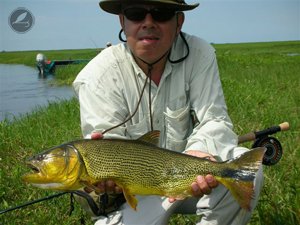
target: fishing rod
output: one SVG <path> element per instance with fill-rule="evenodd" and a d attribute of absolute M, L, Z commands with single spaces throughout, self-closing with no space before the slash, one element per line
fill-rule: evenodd
<path fill-rule="evenodd" d="M 90 208 L 90 209 L 94 215 L 98 216 L 102 215 L 106 216 L 107 214 L 108 213 L 104 210 L 106 209 L 102 207 L 101 206 L 106 206 L 104 205 L 107 204 L 107 200 L 105 198 L 107 195 L 103 195 L 104 198 L 101 198 L 100 199 L 100 203 L 104 200 L 103 204 L 99 204 L 100 205 L 100 207 L 99 207 L 91 196 L 87 193 L 83 191 L 77 190 L 78 191 L 74 191 L 68 192 L 68 191 L 55 194 L 47 196 L 43 198 L 37 199 L 23 204 L 3 210 L 0 210 L 0 215 L 9 212 L 29 206 L 43 201 L 50 200 L 54 198 L 61 197 L 61 196 L 66 194 L 70 194 L 70 210 L 69 215 L 71 215 L 74 209 L 74 197 L 72 196 L 76 195 L 85 199 Z M 125 202 L 125 198 L 120 197 L 119 195 L 116 199 L 116 201 L 115 205 L 119 207 L 120 206 Z"/>
<path fill-rule="evenodd" d="M 259 131 L 255 131 L 242 135 L 238 137 L 238 143 L 240 144 L 251 141 L 254 141 L 252 148 L 261 147 L 265 147 L 267 150 L 265 154 L 263 159 L 263 163 L 264 165 L 271 166 L 277 164 L 280 160 L 282 156 L 283 152 L 281 144 L 277 138 L 268 135 L 271 135 L 281 131 L 285 131 L 289 130 L 290 127 L 288 122 L 284 122 L 276 126 L 273 126 L 269 128 Z"/>
<path fill-rule="evenodd" d="M 60 193 L 54 194 L 49 196 L 28 202 L 15 207 L 13 207 L 3 210 L 0 211 L 0 215 L 8 212 L 16 210 L 22 208 L 44 201 L 49 200 L 54 198 L 59 197 L 66 194 L 71 193 L 69 192 L 62 192 Z"/>

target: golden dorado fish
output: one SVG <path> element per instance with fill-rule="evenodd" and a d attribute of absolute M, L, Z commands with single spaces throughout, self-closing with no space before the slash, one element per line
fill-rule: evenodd
<path fill-rule="evenodd" d="M 129 205 L 135 210 L 137 206 L 137 200 L 134 195 L 156 195 L 169 197 L 184 198 L 192 195 L 191 183 L 195 181 L 197 176 L 211 174 L 221 183 L 228 188 L 241 207 L 250 211 L 250 201 L 254 194 L 253 183 L 256 173 L 261 164 L 261 162 L 266 148 L 256 148 L 246 153 L 235 159 L 224 162 L 215 162 L 157 147 L 159 136 L 159 131 L 153 131 L 136 140 L 107 139 L 95 140 L 90 140 L 86 139 L 74 141 L 52 148 L 29 159 L 26 163 L 32 168 L 33 172 L 23 176 L 23 180 L 38 187 L 47 189 L 68 191 L 77 190 L 85 186 L 94 187 L 94 184 L 103 180 L 112 180 L 123 189 L 123 193 Z"/>

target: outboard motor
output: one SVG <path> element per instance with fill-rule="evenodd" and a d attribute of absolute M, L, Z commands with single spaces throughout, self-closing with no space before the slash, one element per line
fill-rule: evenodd
<path fill-rule="evenodd" d="M 47 60 L 45 55 L 41 53 L 38 53 L 36 57 L 37 69 L 38 67 L 39 72 L 43 77 L 44 73 L 44 72 L 46 64 L 46 60 Z"/>

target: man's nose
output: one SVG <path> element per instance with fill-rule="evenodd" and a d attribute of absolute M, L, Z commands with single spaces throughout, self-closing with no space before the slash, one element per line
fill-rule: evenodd
<path fill-rule="evenodd" d="M 145 19 L 144 20 L 144 24 L 147 25 L 153 25 L 155 21 L 150 13 L 147 13 Z"/>

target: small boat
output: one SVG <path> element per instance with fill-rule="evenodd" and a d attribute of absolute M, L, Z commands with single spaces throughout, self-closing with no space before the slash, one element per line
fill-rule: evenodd
<path fill-rule="evenodd" d="M 59 65 L 78 64 L 88 62 L 91 60 L 89 59 L 78 59 L 72 60 L 74 59 L 64 60 L 48 60 L 44 54 L 40 53 L 38 53 L 36 57 L 36 65 L 39 71 L 39 72 L 42 76 L 47 74 L 52 73 L 55 71 L 55 67 Z"/>

